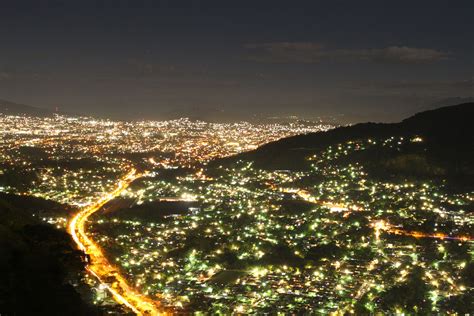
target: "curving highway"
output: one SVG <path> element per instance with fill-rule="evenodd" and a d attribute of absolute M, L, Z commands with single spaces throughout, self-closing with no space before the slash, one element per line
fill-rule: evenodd
<path fill-rule="evenodd" d="M 108 202 L 121 194 L 132 182 L 143 175 L 138 173 L 133 167 L 124 177 L 120 179 L 113 191 L 107 193 L 94 203 L 79 211 L 71 220 L 68 226 L 68 230 L 77 246 L 88 255 L 90 259 L 86 269 L 97 278 L 100 283 L 108 290 L 116 301 L 121 304 L 126 306 L 138 315 L 156 315 L 163 314 L 160 310 L 158 303 L 141 294 L 128 285 L 126 280 L 104 255 L 100 247 L 89 238 L 86 233 L 86 223 L 89 217 L 100 209 L 104 205 Z"/>

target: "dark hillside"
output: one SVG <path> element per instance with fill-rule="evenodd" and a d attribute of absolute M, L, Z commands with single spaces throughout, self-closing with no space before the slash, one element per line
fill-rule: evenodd
<path fill-rule="evenodd" d="M 98 315 L 97 309 L 85 303 L 83 299 L 72 285 L 74 283 L 79 284 L 84 269 L 83 256 L 82 252 L 75 250 L 71 237 L 66 232 L 42 223 L 36 218 L 32 216 L 38 209 L 59 208 L 55 203 L 35 198 L 1 194 L 0 199 L 0 268 L 2 272 L 0 278 L 0 315 Z"/>
<path fill-rule="evenodd" d="M 305 158 L 330 145 L 352 140 L 367 138 L 383 138 L 393 136 L 409 136 L 418 135 L 424 139 L 426 155 L 431 159 L 448 164 L 459 173 L 472 173 L 474 160 L 474 134 L 471 129 L 474 117 L 474 102 L 457 105 L 419 113 L 399 123 L 389 124 L 365 123 L 347 127 L 342 127 L 329 131 L 291 137 L 267 144 L 253 151 L 212 162 L 211 166 L 225 165 L 240 160 L 253 161 L 257 167 L 268 169 L 288 169 L 297 170 L 305 168 L 308 164 Z"/>
<path fill-rule="evenodd" d="M 7 115 L 24 115 L 44 117 L 53 115 L 54 111 L 47 109 L 40 108 L 22 104 L 20 104 L 4 100 L 0 100 L 0 113 Z"/>

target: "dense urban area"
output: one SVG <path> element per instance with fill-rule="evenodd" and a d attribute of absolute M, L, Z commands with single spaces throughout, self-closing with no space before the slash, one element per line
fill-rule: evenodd
<path fill-rule="evenodd" d="M 474 189 L 454 183 L 441 168 L 427 163 L 423 154 L 428 146 L 424 135 L 408 132 L 403 135 L 355 136 L 311 148 L 295 148 L 305 152 L 302 163 L 290 160 L 285 168 L 265 168 L 257 161 L 238 155 L 286 137 L 332 130 L 331 124 L 296 121 L 289 123 L 210 123 L 186 119 L 130 122 L 67 116 L 37 117 L 0 115 L 0 194 L 41 198 L 66 206 L 67 211 L 59 212 L 46 208 L 30 215 L 71 235 L 76 247 L 87 255 L 82 258 L 87 270 L 69 283 L 78 289 L 85 283 L 92 294 L 81 296 L 107 313 L 154 314 L 180 312 L 255 314 L 269 313 L 370 314 L 378 312 L 414 314 L 467 313 L 474 311 Z M 391 171 L 414 167 L 410 176 Z M 417 172 L 436 176 L 418 176 Z"/>

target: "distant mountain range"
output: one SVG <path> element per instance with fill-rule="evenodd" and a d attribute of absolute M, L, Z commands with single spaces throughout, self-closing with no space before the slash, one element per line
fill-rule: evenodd
<path fill-rule="evenodd" d="M 41 108 L 12 102 L 0 99 L 0 113 L 8 115 L 24 115 L 37 116 L 41 117 L 53 115 L 55 112 L 54 110 Z"/>
<path fill-rule="evenodd" d="M 250 117 L 230 111 L 224 111 L 223 109 L 206 107 L 186 107 L 162 113 L 159 117 L 162 119 L 175 119 L 185 117 L 195 120 L 201 120 L 211 122 L 232 122 L 240 120 L 249 120 L 256 123 L 288 123 L 297 121 L 302 122 L 318 122 L 337 123 L 338 117 L 329 116 L 319 117 L 315 117 L 307 120 L 303 117 L 289 116 L 270 116 L 263 113 L 255 114 Z M 73 115 L 80 115 L 112 118 L 113 116 L 96 115 L 93 113 L 83 113 L 83 114 L 61 111 L 57 111 L 52 109 L 22 104 L 2 99 L 0 99 L 0 114 L 11 115 L 23 115 L 43 117 L 55 114 Z M 426 104 L 418 107 L 419 112 L 457 104 L 474 102 L 474 97 L 451 97 L 426 105 Z M 143 115 L 136 116 L 131 115 L 127 119 L 146 119 Z"/>

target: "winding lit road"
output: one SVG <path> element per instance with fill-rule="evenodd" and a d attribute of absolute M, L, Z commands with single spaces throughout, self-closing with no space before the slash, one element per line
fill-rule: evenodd
<path fill-rule="evenodd" d="M 158 303 L 134 290 L 127 282 L 125 278 L 120 274 L 118 269 L 113 266 L 104 255 L 100 247 L 87 236 L 85 227 L 88 218 L 108 202 L 118 196 L 135 180 L 144 175 L 138 173 L 133 167 L 124 177 L 119 180 L 114 190 L 105 194 L 99 200 L 78 212 L 69 223 L 68 230 L 77 246 L 88 255 L 90 259 L 86 269 L 97 278 L 100 283 L 108 290 L 116 301 L 121 304 L 126 306 L 138 315 L 156 315 L 163 314 L 160 310 Z"/>
<path fill-rule="evenodd" d="M 143 176 L 132 168 L 124 177 L 119 180 L 116 186 L 112 191 L 105 194 L 94 203 L 79 211 L 71 220 L 68 226 L 68 230 L 79 249 L 85 252 L 89 257 L 89 262 L 86 268 L 111 294 L 117 302 L 127 307 L 138 315 L 157 315 L 168 314 L 160 307 L 158 302 L 151 299 L 135 290 L 128 284 L 126 279 L 120 274 L 119 270 L 110 263 L 99 246 L 86 235 L 86 222 L 90 216 L 101 209 L 101 207 L 118 196 L 135 180 Z M 382 220 L 372 224 L 376 232 L 377 239 L 382 231 L 399 235 L 411 236 L 416 238 L 425 237 L 441 239 L 452 239 L 462 241 L 472 241 L 473 239 L 467 236 L 447 236 L 440 234 L 430 235 L 417 232 L 408 232 L 401 229 L 393 227 Z M 323 205 L 328 207 L 333 211 L 343 211 L 360 210 L 357 208 L 348 208 L 347 206 L 330 202 L 321 202 L 316 200 L 303 190 L 292 190 L 291 193 L 295 193 L 303 199 L 309 202 Z M 277 187 L 272 186 L 274 190 Z"/>
<path fill-rule="evenodd" d="M 470 236 L 451 236 L 441 233 L 428 234 L 426 233 L 415 231 L 408 231 L 391 225 L 387 222 L 381 220 L 371 224 L 375 231 L 376 238 L 379 239 L 381 231 L 391 234 L 406 236 L 417 238 L 430 238 L 442 240 L 455 240 L 463 242 L 473 242 L 474 238 Z M 294 193 L 304 200 L 311 203 L 325 206 L 334 212 L 339 212 L 343 211 L 347 214 L 351 211 L 360 211 L 360 207 L 354 206 L 350 207 L 342 203 L 326 202 L 320 201 L 311 196 L 307 190 L 297 189 L 289 190 L 284 188 L 279 190 L 288 193 Z"/>

